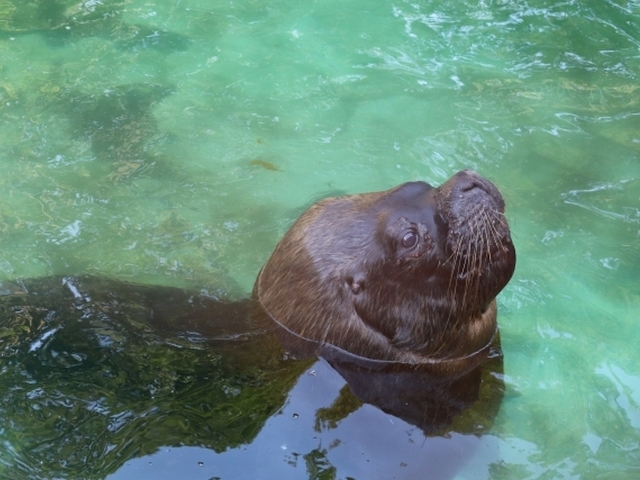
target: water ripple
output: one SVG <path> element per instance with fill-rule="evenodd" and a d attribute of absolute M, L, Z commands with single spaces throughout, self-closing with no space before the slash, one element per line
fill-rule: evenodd
<path fill-rule="evenodd" d="M 614 196 L 620 198 L 619 192 L 628 193 L 632 198 L 634 193 L 630 191 L 638 181 L 626 180 L 622 180 L 614 183 L 597 183 L 586 189 L 575 189 L 561 194 L 562 201 L 569 205 L 574 205 L 610 219 L 636 224 L 640 223 L 640 208 L 631 204 L 621 206 L 619 201 L 611 202 L 611 195 L 615 192 Z"/>

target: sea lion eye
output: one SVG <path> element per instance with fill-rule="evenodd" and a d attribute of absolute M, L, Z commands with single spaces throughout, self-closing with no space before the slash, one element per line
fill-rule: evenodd
<path fill-rule="evenodd" d="M 402 241 L 402 246 L 405 248 L 411 248 L 415 246 L 417 244 L 418 240 L 418 236 L 416 232 L 410 231 L 412 232 L 408 232 L 403 236 Z"/>

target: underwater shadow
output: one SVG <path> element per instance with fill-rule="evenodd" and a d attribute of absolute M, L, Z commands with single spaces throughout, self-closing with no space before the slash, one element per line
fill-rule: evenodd
<path fill-rule="evenodd" d="M 77 277 L 50 277 L 0 285 L 0 356 L 2 360 L 0 419 L 6 440 L 0 447 L 0 475 L 11 474 L 11 478 L 103 478 L 116 471 L 128 461 L 155 453 L 162 447 L 199 446 L 219 453 L 253 442 L 269 418 L 280 412 L 303 372 L 316 361 L 316 354 L 324 358 L 346 381 L 333 405 L 316 411 L 315 431 L 333 429 L 366 402 L 423 430 L 425 438 L 459 433 L 480 436 L 490 429 L 503 397 L 502 356 L 497 340 L 484 364 L 452 378 L 436 369 L 372 361 L 294 336 L 269 319 L 254 300 L 229 301 L 221 292 L 194 291 L 81 276 Z"/>

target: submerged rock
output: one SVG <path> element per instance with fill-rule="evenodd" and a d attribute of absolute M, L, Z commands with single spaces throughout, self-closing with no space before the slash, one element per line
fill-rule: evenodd
<path fill-rule="evenodd" d="M 150 83 L 121 85 L 93 94 L 78 94 L 72 91 L 66 93 L 63 97 L 61 107 L 63 113 L 69 117 L 73 130 L 72 134 L 79 142 L 88 142 L 96 158 L 113 163 L 115 167 L 109 177 L 115 182 L 139 173 L 152 165 L 156 158 L 149 151 L 150 147 L 162 137 L 152 112 L 153 107 L 165 97 L 174 91 L 173 87 Z"/>
<path fill-rule="evenodd" d="M 15 35 L 36 33 L 42 35 L 48 43 L 54 46 L 61 46 L 71 41 L 89 37 L 99 37 L 108 39 L 114 42 L 117 48 L 124 50 L 141 50 L 150 49 L 165 54 L 186 50 L 192 41 L 184 35 L 150 25 L 129 24 L 123 20 L 122 15 L 130 0 L 111 1 L 77 0 L 39 0 L 28 2 L 13 0 L 0 0 L 0 34 Z"/>

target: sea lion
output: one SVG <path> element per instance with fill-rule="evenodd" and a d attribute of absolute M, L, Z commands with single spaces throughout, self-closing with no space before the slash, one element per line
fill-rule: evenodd
<path fill-rule="evenodd" d="M 308 405 L 311 391 L 324 393 L 313 400 L 315 423 L 284 424 L 298 432 L 288 448 L 305 459 L 317 454 L 318 441 L 326 445 L 338 437 L 347 439 L 332 450 L 348 460 L 346 471 L 355 468 L 349 445 L 358 444 L 360 431 L 369 432 L 372 451 L 380 447 L 379 438 L 415 443 L 403 427 L 390 433 L 388 420 L 373 424 L 350 423 L 364 402 L 420 428 L 426 435 L 415 458 L 423 464 L 429 478 L 454 472 L 492 425 L 503 397 L 502 356 L 497 333 L 495 297 L 509 280 L 515 267 L 515 252 L 504 216 L 504 201 L 493 184 L 472 172 L 460 172 L 438 189 L 421 182 L 408 183 L 387 191 L 322 200 L 301 216 L 278 245 L 257 278 L 252 299 L 229 300 L 221 291 L 193 291 L 83 276 L 50 277 L 0 284 L 0 351 L 6 393 L 0 398 L 0 412 L 13 427 L 6 441 L 4 470 L 28 477 L 107 476 L 145 454 L 144 465 L 156 464 L 155 452 L 167 445 L 191 446 L 232 455 L 234 469 L 239 445 L 274 461 L 260 463 L 261 470 L 273 471 L 291 463 L 291 453 L 273 457 L 270 418 L 299 417 L 296 409 L 283 416 L 288 405 Z M 348 384 L 343 384 L 329 372 L 304 376 L 330 365 Z M 312 377 L 311 390 L 297 390 L 300 379 Z M 321 361 L 299 354 L 306 351 L 323 357 Z M 260 443 L 259 434 L 265 427 L 267 443 Z"/>
<path fill-rule="evenodd" d="M 472 368 L 482 362 L 497 334 L 495 297 L 505 286 L 515 270 L 516 254 L 504 214 L 505 203 L 497 188 L 489 181 L 473 171 L 466 170 L 457 173 L 437 189 L 421 181 L 405 183 L 390 190 L 321 200 L 306 211 L 283 237 L 259 274 L 254 290 L 263 308 L 274 321 L 294 334 L 323 346 L 375 361 L 441 365 L 448 374 Z"/>

